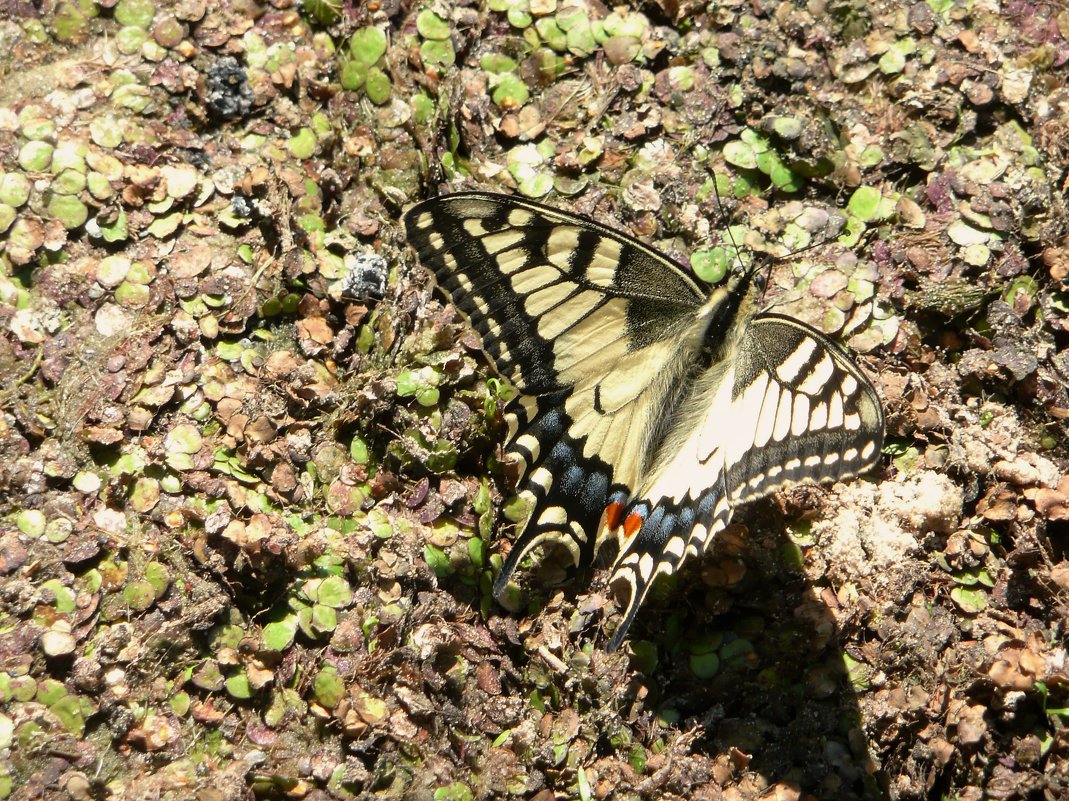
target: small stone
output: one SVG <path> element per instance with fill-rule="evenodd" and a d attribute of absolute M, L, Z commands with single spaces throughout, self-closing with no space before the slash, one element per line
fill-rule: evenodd
<path fill-rule="evenodd" d="M 199 181 L 199 174 L 194 167 L 187 165 L 180 165 L 176 166 L 166 166 L 161 169 L 161 174 L 168 196 L 177 199 L 185 198 L 197 188 Z"/>
<path fill-rule="evenodd" d="M 70 622 L 65 620 L 57 620 L 48 631 L 41 635 L 39 642 L 41 649 L 46 656 L 53 657 L 65 656 L 73 653 L 76 647 L 76 643 L 72 635 Z"/>
<path fill-rule="evenodd" d="M 110 336 L 128 331 L 133 321 L 132 313 L 113 303 L 105 303 L 97 312 L 94 318 L 96 330 L 103 336 Z"/>
<path fill-rule="evenodd" d="M 1002 88 L 1002 93 L 1005 100 L 1010 103 L 1022 103 L 1027 99 L 1033 80 L 1033 73 L 1030 69 L 1009 70 L 1003 75 Z"/>

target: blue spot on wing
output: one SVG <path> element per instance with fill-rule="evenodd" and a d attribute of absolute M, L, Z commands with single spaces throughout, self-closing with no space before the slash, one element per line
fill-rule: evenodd
<path fill-rule="evenodd" d="M 570 496 L 578 496 L 581 500 L 583 495 L 578 492 L 581 484 L 583 484 L 586 475 L 583 469 L 578 465 L 573 465 L 570 467 L 566 468 L 560 481 L 560 488 L 563 493 Z"/>

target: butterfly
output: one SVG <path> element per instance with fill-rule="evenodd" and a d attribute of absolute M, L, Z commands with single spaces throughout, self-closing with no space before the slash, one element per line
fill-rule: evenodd
<path fill-rule="evenodd" d="M 802 481 L 836 481 L 859 475 L 878 461 L 884 433 L 883 414 L 876 390 L 841 347 L 802 321 L 758 309 L 757 268 L 737 268 L 717 287 L 704 286 L 665 255 L 630 236 L 586 218 L 512 196 L 466 191 L 425 200 L 408 211 L 404 219 L 408 241 L 443 291 L 478 334 L 497 371 L 519 391 L 504 415 L 508 426 L 507 454 L 519 467 L 518 493 L 531 510 L 493 585 L 499 599 L 520 562 L 537 547 L 553 541 L 566 546 L 579 566 L 591 567 L 601 544 L 617 534 L 619 546 L 609 583 L 629 590 L 621 618 L 607 647 L 611 652 L 622 643 L 657 575 L 674 573 L 686 559 L 700 556 L 728 524 L 736 507 Z"/>

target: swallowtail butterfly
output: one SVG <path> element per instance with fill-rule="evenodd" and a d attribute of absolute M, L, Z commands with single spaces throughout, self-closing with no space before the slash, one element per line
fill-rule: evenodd
<path fill-rule="evenodd" d="M 717 287 L 702 286 L 669 258 L 632 237 L 584 218 L 511 196 L 475 192 L 446 195 L 417 204 L 404 216 L 408 239 L 441 288 L 474 329 L 498 372 L 520 392 L 508 411 L 508 455 L 520 465 L 518 492 L 531 510 L 493 588 L 499 597 L 521 560 L 540 544 L 556 540 L 569 548 L 578 565 L 590 566 L 603 540 L 617 533 L 620 547 L 609 581 L 628 585 L 630 595 L 608 649 L 619 647 L 657 575 L 674 573 L 686 559 L 701 555 L 730 521 L 735 507 L 797 482 L 846 480 L 877 462 L 885 429 L 877 391 L 842 348 L 800 320 L 756 309 L 755 269 L 739 269 Z"/>

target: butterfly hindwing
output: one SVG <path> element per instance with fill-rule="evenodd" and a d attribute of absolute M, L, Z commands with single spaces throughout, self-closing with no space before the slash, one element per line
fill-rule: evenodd
<path fill-rule="evenodd" d="M 745 503 L 783 487 L 803 481 L 825 482 L 849 479 L 874 466 L 882 446 L 884 426 L 882 409 L 874 387 L 841 347 L 804 323 L 782 315 L 766 314 L 751 320 L 734 369 L 733 398 L 742 403 L 745 398 L 762 397 L 752 446 L 743 450 L 728 464 L 727 477 L 731 504 Z"/>
<path fill-rule="evenodd" d="M 593 562 L 597 548 L 597 537 L 605 508 L 614 498 L 619 503 L 627 498 L 627 491 L 614 481 L 615 467 L 596 453 L 584 455 L 582 441 L 569 433 L 570 426 L 565 410 L 565 391 L 540 396 L 521 396 L 517 407 L 508 413 L 509 424 L 521 432 L 508 446 L 508 456 L 519 465 L 524 477 L 518 487 L 518 496 L 529 506 L 527 521 L 509 552 L 495 581 L 494 594 L 500 596 L 519 563 L 535 548 L 547 542 L 560 543 L 569 549 L 576 565 L 588 566 Z"/>

